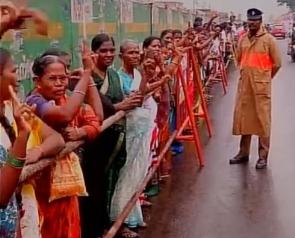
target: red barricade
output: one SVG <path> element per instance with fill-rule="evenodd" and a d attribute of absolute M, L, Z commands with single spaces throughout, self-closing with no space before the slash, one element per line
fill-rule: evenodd
<path fill-rule="evenodd" d="M 119 230 L 121 226 L 135 204 L 141 196 L 148 183 L 151 179 L 158 169 L 166 154 L 169 150 L 171 145 L 174 140 L 187 141 L 193 141 L 195 145 L 198 158 L 200 165 L 204 166 L 205 162 L 204 158 L 203 149 L 201 143 L 200 134 L 197 125 L 197 120 L 201 118 L 205 121 L 208 133 L 211 138 L 213 131 L 204 94 L 200 73 L 200 68 L 198 65 L 192 49 L 190 49 L 187 53 L 177 71 L 175 86 L 176 112 L 176 129 L 170 136 L 167 142 L 153 162 L 143 182 L 138 189 L 130 199 L 124 209 L 111 228 L 103 238 L 113 238 Z M 155 149 L 157 142 L 158 131 L 155 129 L 151 146 L 152 150 Z"/>
<path fill-rule="evenodd" d="M 176 139 L 182 141 L 193 141 L 195 144 L 197 154 L 200 166 L 204 166 L 204 157 L 201 142 L 200 136 L 197 125 L 197 119 L 204 118 L 210 138 L 212 135 L 212 125 L 210 120 L 206 101 L 203 93 L 203 89 L 200 74 L 200 69 L 196 61 L 193 49 L 190 49 L 187 54 L 184 58 L 182 62 L 177 71 L 176 84 L 176 119 L 177 131 L 178 131 Z"/>
<path fill-rule="evenodd" d="M 226 88 L 228 85 L 227 75 L 226 72 L 224 63 L 221 55 L 214 58 L 214 63 L 215 71 L 214 75 L 211 76 L 208 81 L 221 83 L 223 88 L 224 94 L 228 93 Z"/>

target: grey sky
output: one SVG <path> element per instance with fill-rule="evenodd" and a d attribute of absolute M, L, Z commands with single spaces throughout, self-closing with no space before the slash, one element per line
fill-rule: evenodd
<path fill-rule="evenodd" d="M 206 7 L 211 6 L 211 8 L 222 11 L 230 12 L 231 11 L 245 15 L 246 10 L 249 8 L 255 7 L 260 9 L 265 13 L 265 17 L 267 17 L 267 18 L 271 15 L 278 16 L 288 11 L 285 7 L 279 7 L 277 4 L 276 0 L 199 0 L 197 1 L 202 7 L 203 3 Z M 185 4 L 186 6 L 191 7 L 193 6 L 193 0 L 182 0 Z"/>

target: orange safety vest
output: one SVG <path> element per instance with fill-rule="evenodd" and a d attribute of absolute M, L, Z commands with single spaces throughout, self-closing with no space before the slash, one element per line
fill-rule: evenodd
<path fill-rule="evenodd" d="M 242 56 L 241 60 L 241 64 L 240 64 L 242 68 L 244 67 L 248 67 L 257 69 L 266 70 L 271 70 L 273 66 L 273 62 L 269 54 L 265 53 L 253 52 L 249 52 L 251 53 L 243 53 Z"/>

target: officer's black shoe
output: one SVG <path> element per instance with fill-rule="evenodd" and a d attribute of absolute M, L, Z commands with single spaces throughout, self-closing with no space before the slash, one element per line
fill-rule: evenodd
<path fill-rule="evenodd" d="M 248 163 L 249 159 L 249 156 L 237 155 L 233 158 L 229 160 L 230 164 L 241 164 Z"/>
<path fill-rule="evenodd" d="M 267 166 L 267 160 L 265 159 L 259 159 L 256 164 L 256 169 L 260 170 L 261 169 L 265 169 Z"/>

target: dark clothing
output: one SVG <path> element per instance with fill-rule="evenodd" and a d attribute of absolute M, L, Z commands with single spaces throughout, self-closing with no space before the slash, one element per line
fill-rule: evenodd
<path fill-rule="evenodd" d="M 84 159 L 82 163 L 82 168 L 84 175 L 87 191 L 90 196 L 80 198 L 80 202 L 82 234 L 82 238 L 94 238 L 101 237 L 105 229 L 110 225 L 109 210 L 112 196 L 118 179 L 119 173 L 126 161 L 126 145 L 125 121 L 123 120 L 118 124 L 114 124 L 103 132 L 93 141 L 85 145 L 84 152 Z M 112 116 L 116 112 L 113 104 L 120 103 L 123 99 L 123 94 L 121 88 L 120 79 L 117 73 L 112 69 L 108 69 L 106 79 L 102 79 L 97 75 L 93 75 L 93 77 L 101 96 L 105 118 Z M 108 84 L 105 91 L 100 93 L 102 87 L 104 87 L 105 80 L 108 80 Z"/>
<path fill-rule="evenodd" d="M 107 77 L 109 84 L 107 91 L 105 94 L 105 96 L 109 98 L 113 104 L 115 104 L 121 102 L 123 99 L 123 94 L 119 76 L 117 72 L 111 68 L 107 70 Z M 103 79 L 99 76 L 95 74 L 92 75 L 97 86 L 98 91 L 100 91 L 102 86 L 104 82 L 104 79 Z"/>
<path fill-rule="evenodd" d="M 270 145 L 270 137 L 259 137 L 258 147 L 258 151 L 259 159 L 262 159 L 267 160 L 268 158 L 269 151 Z M 250 152 L 251 140 L 252 136 L 250 135 L 242 135 L 241 138 L 240 144 L 240 148 L 239 155 L 245 156 L 249 156 Z"/>
<path fill-rule="evenodd" d="M 113 126 L 103 132 L 96 140 L 91 143 L 88 143 L 85 147 L 84 158 L 86 158 L 82 163 L 82 168 L 86 186 L 89 196 L 80 198 L 82 237 L 87 238 L 96 238 L 101 236 L 110 223 L 109 214 L 109 206 L 111 197 L 118 179 L 119 172 L 125 163 L 126 157 L 124 127 Z M 113 162 L 110 161 L 110 159 L 121 133 L 123 133 L 124 140 Z"/>

